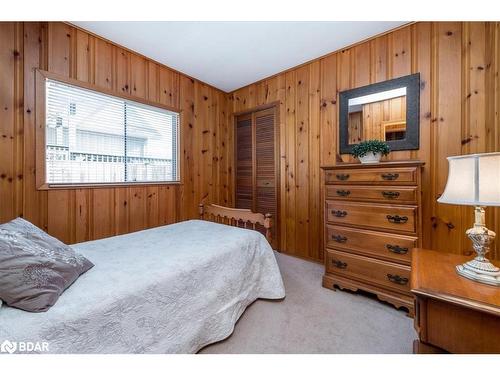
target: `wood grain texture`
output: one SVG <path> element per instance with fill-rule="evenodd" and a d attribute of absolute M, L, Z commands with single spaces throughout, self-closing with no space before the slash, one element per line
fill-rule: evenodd
<path fill-rule="evenodd" d="M 249 209 L 257 213 L 271 214 L 273 222 L 271 246 L 275 249 L 280 249 L 279 231 L 275 229 L 280 227 L 279 202 L 279 181 L 278 177 L 279 159 L 279 142 L 277 110 L 275 104 L 252 112 L 241 114 L 235 117 L 234 131 L 236 141 L 234 145 L 235 171 L 235 207 Z M 263 234 L 264 228 L 258 227 Z"/>
<path fill-rule="evenodd" d="M 199 204 L 199 214 L 200 220 L 206 220 L 227 225 L 248 229 L 259 230 L 259 226 L 263 228 L 263 233 L 270 244 L 272 243 L 272 234 L 271 230 L 273 225 L 272 214 L 268 213 L 266 214 L 256 213 L 249 209 L 231 208 L 213 204 Z"/>
<path fill-rule="evenodd" d="M 338 148 L 338 92 L 368 84 L 419 72 L 421 76 L 420 109 L 420 150 L 391 153 L 387 160 L 417 159 L 426 163 L 422 173 L 423 214 L 423 246 L 455 253 L 469 253 L 472 245 L 465 235 L 465 230 L 472 225 L 473 215 L 471 209 L 458 206 L 437 204 L 436 200 L 443 191 L 448 171 L 446 157 L 474 152 L 500 151 L 500 24 L 485 22 L 422 22 L 413 24 L 334 53 L 242 88 L 230 93 L 228 103 L 234 114 L 279 99 L 281 116 L 280 133 L 281 162 L 280 175 L 283 183 L 281 191 L 281 251 L 312 260 L 322 260 L 321 244 L 314 239 L 323 237 L 315 220 L 322 217 L 322 207 L 316 203 L 324 194 L 323 183 L 317 175 L 320 165 L 335 165 Z M 487 208 L 487 226 L 500 234 L 500 208 Z M 494 259 L 500 259 L 500 241 L 496 241 L 489 256 Z M 349 155 L 342 155 L 343 161 L 354 161 Z"/>
<path fill-rule="evenodd" d="M 0 102 L 0 150 L 0 223 L 21 215 L 66 243 L 72 243 L 102 238 L 197 217 L 198 205 L 203 198 L 211 202 L 232 206 L 232 149 L 226 146 L 233 140 L 227 108 L 227 94 L 95 36 L 61 22 L 0 22 L 0 75 L 1 79 Z M 35 189 L 35 69 L 41 69 L 104 88 L 177 108 L 181 111 L 181 151 L 182 185 L 158 185 L 135 187 L 94 188 L 41 191 Z"/>
<path fill-rule="evenodd" d="M 455 265 L 464 263 L 470 258 L 459 255 L 445 253 L 418 248 L 413 251 L 412 257 L 411 290 L 416 297 L 416 314 L 414 325 L 421 343 L 453 353 L 500 353 L 500 343 L 498 339 L 498 333 L 500 329 L 500 295 L 497 287 L 475 282 L 458 275 L 455 270 Z M 414 352 L 421 353 L 422 348 L 417 345 Z"/>
<path fill-rule="evenodd" d="M 472 249 L 464 231 L 472 225 L 473 217 L 470 209 L 457 206 L 438 205 L 436 200 L 442 192 L 447 175 L 446 156 L 485 151 L 500 151 L 500 23 L 478 22 L 453 23 L 429 22 L 417 23 L 332 54 L 227 94 L 109 42 L 63 23 L 29 22 L 1 22 L 0 27 L 1 104 L 0 123 L 0 222 L 22 215 L 67 242 L 83 241 L 197 216 L 197 206 L 202 199 L 227 206 L 234 205 L 233 171 L 234 113 L 250 110 L 260 105 L 279 102 L 280 176 L 280 247 L 283 252 L 315 260 L 324 258 L 321 248 L 322 228 L 318 223 L 322 215 L 323 182 L 318 166 L 335 164 L 337 150 L 338 114 L 337 97 L 339 91 L 417 72 L 421 73 L 420 120 L 420 150 L 392 153 L 389 160 L 419 159 L 426 163 L 423 173 L 423 243 L 424 247 L 464 254 Z M 49 192 L 35 190 L 35 156 L 33 152 L 35 123 L 34 68 L 44 69 L 107 88 L 175 106 L 182 110 L 181 121 L 182 185 L 165 187 L 145 187 L 137 194 L 129 188 L 87 189 Z M 487 226 L 500 234 L 500 208 L 487 208 Z M 490 258 L 500 259 L 500 241 L 496 241 Z M 348 155 L 342 155 L 344 161 L 353 161 Z"/>
<path fill-rule="evenodd" d="M 414 313 L 413 298 L 409 292 L 408 282 L 411 269 L 410 256 L 413 247 L 421 245 L 421 162 L 415 161 L 406 162 L 398 161 L 381 164 L 365 164 L 355 163 L 324 167 L 326 196 L 325 205 L 325 274 L 323 278 L 323 286 L 329 288 L 336 286 L 353 290 L 359 289 L 374 293 L 381 299 L 392 304 L 398 308 L 404 306 L 411 317 Z M 409 195 L 407 203 L 399 202 L 387 198 L 391 195 L 403 196 L 404 191 L 414 191 L 413 197 Z M 357 189 L 371 190 L 377 194 L 359 194 L 360 199 L 355 198 Z"/>

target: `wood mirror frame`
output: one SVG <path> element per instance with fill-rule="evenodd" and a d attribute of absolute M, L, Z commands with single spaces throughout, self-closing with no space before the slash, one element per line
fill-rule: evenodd
<path fill-rule="evenodd" d="M 404 87 L 406 87 L 406 135 L 404 139 L 386 141 L 391 151 L 406 150 L 415 150 L 419 148 L 419 109 L 420 87 L 420 73 L 410 75 L 365 86 L 340 92 L 339 97 L 340 102 L 339 121 L 339 132 L 340 154 L 350 154 L 353 144 L 349 143 L 348 125 L 349 115 L 349 99 Z"/>

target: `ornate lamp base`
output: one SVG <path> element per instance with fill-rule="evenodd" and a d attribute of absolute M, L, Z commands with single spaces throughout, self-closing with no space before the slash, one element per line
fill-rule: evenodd
<path fill-rule="evenodd" d="M 462 276 L 475 281 L 487 284 L 496 286 L 500 286 L 500 269 L 496 268 L 497 271 L 480 271 L 475 267 L 477 263 L 483 263 L 485 262 L 479 262 L 475 260 L 456 266 L 457 273 Z M 486 264 L 494 267 L 491 263 L 487 262 Z"/>
<path fill-rule="evenodd" d="M 485 226 L 485 218 L 484 209 L 481 207 L 475 207 L 475 223 L 473 228 L 469 229 L 466 233 L 473 243 L 473 247 L 477 254 L 476 258 L 461 265 L 456 266 L 457 273 L 462 276 L 475 281 L 496 286 L 500 286 L 500 269 L 491 263 L 484 257 L 489 250 L 489 246 L 495 237 L 495 232 L 488 230 Z"/>

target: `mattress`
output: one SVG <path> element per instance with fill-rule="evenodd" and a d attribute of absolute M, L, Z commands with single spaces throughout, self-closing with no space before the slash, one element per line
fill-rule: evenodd
<path fill-rule="evenodd" d="M 204 346 L 228 337 L 232 333 L 235 324 L 247 306 L 258 298 L 273 299 L 284 298 L 285 292 L 280 272 L 273 251 L 264 237 L 259 232 L 198 220 L 192 220 L 110 238 L 71 245 L 94 263 L 95 267 L 84 274 L 62 294 L 57 303 L 48 312 L 32 313 L 4 306 L 0 310 L 0 341 L 40 343 L 38 347 L 47 348 L 41 343 L 48 343 L 49 353 L 195 353 Z"/>

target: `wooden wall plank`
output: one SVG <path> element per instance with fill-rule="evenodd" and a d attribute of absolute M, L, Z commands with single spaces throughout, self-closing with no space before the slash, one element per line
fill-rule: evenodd
<path fill-rule="evenodd" d="M 372 83 L 380 82 L 386 80 L 388 75 L 387 68 L 388 70 L 388 37 L 389 36 L 385 35 L 378 38 L 376 38 L 370 42 L 371 46 L 371 78 Z"/>
<path fill-rule="evenodd" d="M 411 32 L 411 27 L 406 27 L 389 34 L 389 41 L 390 45 L 389 50 L 390 57 L 389 62 L 389 66 L 391 67 L 390 78 L 396 78 L 410 74 L 411 70 L 411 51 L 412 47 Z"/>
<path fill-rule="evenodd" d="M 159 82 L 159 66 L 155 63 L 151 61 L 147 61 L 147 98 L 152 101 L 159 102 L 159 91 L 160 87 Z"/>
<path fill-rule="evenodd" d="M 160 103 L 173 107 L 178 107 L 178 95 L 179 75 L 178 73 L 164 67 L 160 67 L 159 72 Z"/>
<path fill-rule="evenodd" d="M 115 46 L 113 49 L 114 57 L 114 72 L 113 76 L 114 86 L 114 90 L 126 94 L 131 94 L 131 87 L 130 82 L 131 76 L 130 61 L 131 57 L 129 52 L 121 48 Z"/>
<path fill-rule="evenodd" d="M 24 111 L 23 124 L 24 122 L 24 149 L 27 150 L 35 144 L 35 78 L 34 69 L 39 68 L 45 69 L 45 50 L 43 47 L 46 36 L 46 24 L 35 22 L 23 23 L 24 29 L 23 59 L 24 67 L 24 91 L 23 95 Z M 23 187 L 23 217 L 32 222 L 41 228 L 47 230 L 47 191 L 37 191 L 35 187 L 35 152 L 23 152 L 23 170 L 22 177 L 24 182 Z M 5 212 L 2 208 L 0 211 Z"/>
<path fill-rule="evenodd" d="M 204 201 L 209 202 L 211 198 L 211 190 L 212 181 L 211 177 L 212 169 L 212 140 L 211 121 L 213 121 L 213 99 L 210 92 L 210 88 L 206 85 L 201 85 L 195 84 L 195 117 L 196 123 L 194 137 L 195 150 L 198 150 L 194 160 L 194 165 L 195 175 L 198 179 L 195 189 L 195 201 L 198 202 Z"/>
<path fill-rule="evenodd" d="M 462 48 L 463 54 L 462 56 L 463 68 L 469 74 L 463 75 L 463 97 L 464 103 L 462 113 L 462 130 L 461 139 L 462 147 L 461 154 L 478 153 L 486 151 L 486 129 L 485 125 L 486 111 L 486 93 L 485 89 L 486 83 L 486 22 L 471 22 L 462 24 Z M 461 214 L 464 219 L 462 223 L 462 228 L 471 227 L 473 223 L 472 219 L 474 214 L 472 207 L 461 207 Z M 469 252 L 473 252 L 472 246 L 469 246 Z"/>
<path fill-rule="evenodd" d="M 181 220 L 197 217 L 197 204 L 195 194 L 195 179 L 197 180 L 199 176 L 195 175 L 196 171 L 194 165 L 196 156 L 194 152 L 195 148 L 194 137 L 195 139 L 195 127 L 197 124 L 194 111 L 195 106 L 194 101 L 194 88 L 195 84 L 193 80 L 187 77 L 182 76 L 180 79 L 180 88 L 179 92 L 180 100 L 180 107 L 182 111 L 180 129 L 181 127 L 182 140 L 183 144 L 182 151 L 181 178 L 183 183 L 180 187 L 181 200 L 183 204 L 182 208 L 179 213 Z"/>
<path fill-rule="evenodd" d="M 93 75 L 91 60 L 92 62 L 91 38 L 86 32 L 79 30 L 73 30 L 73 35 L 75 35 L 73 41 L 75 53 L 75 78 L 81 81 L 92 83 L 93 81 Z M 92 191 L 88 189 L 79 189 L 75 191 L 75 235 L 74 242 L 82 242 L 90 240 L 91 224 L 89 215 L 91 211 L 91 195 Z"/>
<path fill-rule="evenodd" d="M 338 93 L 342 91 L 347 90 L 354 86 L 353 79 L 354 74 L 352 70 L 351 55 L 351 49 L 341 50 L 337 55 L 336 73 L 337 81 L 337 102 L 338 100 Z M 352 162 L 354 159 L 348 155 L 341 155 L 343 162 Z M 336 119 L 340 118 L 339 117 L 339 106 L 336 106 Z M 338 146 L 336 149 L 336 154 L 338 151 Z M 322 74 L 327 74 L 326 72 Z"/>
<path fill-rule="evenodd" d="M 94 48 L 94 65 L 93 69 L 94 75 L 94 83 L 99 86 L 108 89 L 112 89 L 114 85 L 113 76 L 113 63 L 114 59 L 113 52 L 113 48 L 112 44 L 98 38 L 92 37 L 93 44 Z"/>
<path fill-rule="evenodd" d="M 388 53 L 388 74 L 387 79 L 392 79 L 411 74 L 412 72 L 412 53 L 412 39 L 411 28 L 404 28 L 388 34 L 388 45 L 387 49 Z M 387 159 L 390 160 L 406 160 L 411 159 L 412 156 L 411 151 L 402 151 L 395 153 L 391 153 Z"/>
<path fill-rule="evenodd" d="M 141 97 L 139 98 L 147 99 L 148 95 L 148 83 L 147 74 L 148 64 L 147 60 L 139 56 L 132 54 L 130 57 L 130 93 L 134 96 Z"/>
<path fill-rule="evenodd" d="M 277 102 L 278 124 L 277 129 L 279 133 L 278 137 L 280 146 L 279 147 L 279 161 L 279 184 L 280 188 L 279 195 L 279 214 L 281 218 L 279 222 L 280 224 L 280 249 L 286 249 L 286 240 L 285 236 L 287 225 L 285 218 L 286 216 L 287 190 L 287 181 L 286 177 L 287 173 L 287 164 L 286 160 L 287 148 L 286 149 L 287 144 L 286 139 L 287 139 L 286 124 L 287 119 L 286 96 L 287 91 L 286 84 L 286 76 L 283 74 L 276 77 L 276 93 L 273 101 Z M 228 101 L 228 105 L 233 104 Z"/>
<path fill-rule="evenodd" d="M 332 55 L 321 60 L 321 105 L 320 128 L 320 165 L 332 165 L 336 163 L 337 143 L 337 134 L 338 134 L 337 119 L 337 55 Z"/>
<path fill-rule="evenodd" d="M 486 57 L 486 83 L 485 87 L 486 93 L 486 128 L 485 132 L 487 140 L 486 143 L 486 152 L 492 152 L 500 150 L 500 55 L 500 22 L 486 23 L 486 49 L 485 53 Z M 500 233 L 500 207 L 493 208 L 489 207 L 486 213 L 487 226 L 497 233 Z M 500 242 L 497 238 L 491 251 L 491 258 L 500 259 Z"/>
<path fill-rule="evenodd" d="M 371 80 L 370 78 L 371 68 L 371 51 L 369 43 L 363 43 L 353 48 L 351 60 L 351 68 L 353 72 L 353 86 L 358 87 L 364 86 L 370 84 Z"/>
<path fill-rule="evenodd" d="M 67 190 L 61 191 L 48 191 L 48 200 L 47 205 L 52 213 L 49 212 L 48 217 L 48 233 L 66 243 L 74 242 L 72 239 L 72 233 L 71 206 L 72 196 L 71 191 Z"/>
<path fill-rule="evenodd" d="M 423 221 L 422 219 L 423 245 L 426 248 L 431 248 L 432 244 L 433 221 L 430 216 L 434 203 L 432 194 L 431 155 L 431 116 L 431 32 L 432 26 L 430 22 L 420 23 L 413 26 L 414 41 L 415 43 L 413 50 L 414 66 L 413 72 L 420 72 L 421 87 L 420 96 L 420 148 L 416 154 L 412 155 L 412 158 L 419 159 L 425 163 L 422 173 L 422 199 Z"/>
<path fill-rule="evenodd" d="M 115 200 L 114 208 L 115 214 L 115 234 L 122 234 L 137 230 L 137 228 L 141 227 L 144 221 L 144 216 L 141 203 L 136 200 L 142 200 L 142 194 L 135 194 L 130 187 L 115 188 L 114 196 Z M 121 93 L 130 94 L 131 90 L 130 83 L 131 74 L 130 59 L 130 53 L 119 47 L 113 46 L 114 63 L 113 68 L 113 76 L 114 90 Z M 131 205 L 139 211 L 130 215 Z M 132 203 L 131 200 L 135 201 Z"/>
<path fill-rule="evenodd" d="M 308 253 L 309 247 L 309 179 L 309 139 L 308 135 L 310 131 L 309 110 L 309 65 L 296 69 L 295 82 L 296 87 L 295 106 L 295 135 L 296 133 L 295 148 L 296 157 L 295 164 L 295 203 L 296 217 L 295 240 L 297 251 L 301 253 Z"/>
<path fill-rule="evenodd" d="M 90 82 L 91 73 L 90 69 L 91 65 L 90 59 L 91 59 L 90 39 L 88 34 L 80 30 L 76 30 L 76 41 L 75 45 L 76 51 L 76 69 L 75 78 L 82 81 Z"/>
<path fill-rule="evenodd" d="M 309 164 L 308 168 L 309 172 L 308 201 L 308 214 L 309 230 L 308 257 L 314 259 L 323 259 L 322 222 L 319 214 L 317 213 L 321 211 L 322 204 L 320 191 L 321 181 L 320 158 L 320 112 L 321 92 L 320 94 L 321 82 L 320 76 L 321 70 L 321 65 L 320 61 L 316 61 L 310 65 L 309 76 L 309 122 L 310 126 L 308 134 L 308 156 Z"/>
<path fill-rule="evenodd" d="M 291 254 L 300 254 L 300 250 L 297 252 L 297 245 L 295 241 L 295 232 L 297 224 L 296 213 L 296 172 L 297 168 L 296 157 L 296 147 L 297 143 L 296 132 L 296 71 L 290 71 L 285 74 L 286 84 L 286 97 L 285 101 L 286 113 L 286 121 L 285 125 L 286 139 L 286 152 L 284 160 L 286 167 L 286 176 L 284 176 L 286 180 L 286 200 L 285 209 L 281 214 L 281 220 L 286 222 L 285 244 L 282 250 Z M 303 253 L 308 249 L 302 249 Z"/>
<path fill-rule="evenodd" d="M 146 200 L 146 227 L 148 228 L 155 227 L 159 225 L 159 216 L 160 218 L 159 209 L 159 186 L 149 186 L 146 190 L 147 197 Z"/>
<path fill-rule="evenodd" d="M 49 23 L 48 28 L 48 70 L 69 78 L 73 78 L 76 73 L 73 65 L 74 59 L 73 48 L 74 36 L 73 29 L 68 25 L 60 23 Z M 50 190 L 48 193 L 48 206 L 53 212 L 57 212 L 57 215 L 47 214 L 48 233 L 54 236 L 64 242 L 70 243 L 75 241 L 75 209 L 74 205 L 75 199 L 75 190 Z"/>
<path fill-rule="evenodd" d="M 114 191 L 114 234 L 124 234 L 130 232 L 130 189 L 132 188 L 125 187 L 121 188 L 117 188 L 113 189 Z M 142 220 L 142 214 L 139 218 L 139 220 Z"/>
<path fill-rule="evenodd" d="M 159 205 L 159 224 L 164 225 L 173 223 L 177 221 L 177 215 L 176 204 L 177 206 L 176 198 L 177 194 L 176 193 L 177 188 L 174 186 L 160 186 L 159 189 L 159 200 L 165 204 Z"/>
<path fill-rule="evenodd" d="M 14 58 L 14 86 L 15 90 L 14 97 L 14 132 L 15 136 L 14 151 L 15 157 L 13 161 L 14 175 L 13 173 L 14 203 L 14 214 L 16 217 L 23 216 L 23 190 L 24 186 L 23 175 L 24 132 L 24 102 L 23 98 L 24 94 L 24 57 L 23 53 L 24 25 L 16 22 L 15 33 L 15 42 L 13 54 Z"/>
<path fill-rule="evenodd" d="M 90 203 L 90 193 L 88 189 L 77 189 L 75 192 L 75 237 L 73 242 L 77 243 L 87 241 L 91 239 L 90 232 L 90 221 L 89 214 L 91 206 Z"/>
<path fill-rule="evenodd" d="M 49 23 L 48 32 L 48 59 L 48 70 L 65 76 L 70 78 L 71 68 L 71 59 L 72 55 L 71 50 L 72 29 L 70 26 L 63 23 Z"/>
<path fill-rule="evenodd" d="M 431 167 L 436 168 L 434 199 L 437 199 L 444 189 L 447 179 L 448 165 L 446 156 L 461 155 L 461 134 L 462 112 L 461 99 L 462 87 L 461 83 L 462 71 L 461 40 L 461 23 L 438 23 L 435 28 L 435 37 L 438 45 L 436 58 L 437 70 L 437 80 L 433 86 L 436 107 L 433 111 L 436 115 L 434 119 L 434 134 L 437 141 L 437 146 L 434 150 L 434 162 Z M 436 209 L 435 230 L 433 238 L 433 247 L 449 249 L 453 252 L 460 252 L 465 240 L 462 229 L 461 209 L 455 205 L 437 204 Z"/>
<path fill-rule="evenodd" d="M 147 188 L 141 187 L 132 187 L 128 189 L 129 198 L 128 211 L 127 213 L 129 222 L 128 227 L 123 232 L 133 232 L 141 230 L 147 228 Z M 120 212 L 121 215 L 123 212 Z"/>
<path fill-rule="evenodd" d="M 218 111 L 218 120 L 216 142 L 217 155 L 215 157 L 217 162 L 216 171 L 217 177 L 216 179 L 217 187 L 214 192 L 217 194 L 217 202 L 222 205 L 227 206 L 233 204 L 230 198 L 231 192 L 230 183 L 231 185 L 230 174 L 232 154 L 231 152 L 232 147 L 228 146 L 229 142 L 232 142 L 232 138 L 229 133 L 228 114 L 227 101 L 224 94 L 217 92 Z"/>
<path fill-rule="evenodd" d="M 2 150 L 0 154 L 0 220 L 5 221 L 13 219 L 16 215 L 15 208 L 15 189 L 14 182 L 16 178 L 14 166 L 17 155 L 15 151 L 16 135 L 16 123 L 15 119 L 16 109 L 15 103 L 16 97 L 16 82 L 14 78 L 16 73 L 16 24 L 12 22 L 7 23 L 0 23 L 0 44 L 3 48 L 0 52 L 0 82 L 0 150 Z"/>
<path fill-rule="evenodd" d="M 221 198 L 222 188 L 220 181 L 220 174 L 221 170 L 220 159 L 220 152 L 221 120 L 220 122 L 221 112 L 219 109 L 219 97 L 218 93 L 211 89 L 212 100 L 212 104 L 210 109 L 212 121 L 208 122 L 212 125 L 210 130 L 212 143 L 211 170 L 212 186 L 211 188 L 210 201 L 213 202 L 219 203 Z"/>
<path fill-rule="evenodd" d="M 90 192 L 90 208 L 89 217 L 90 233 L 89 237 L 92 239 L 98 239 L 108 237 L 113 235 L 117 232 L 115 228 L 115 190 L 111 188 L 109 189 L 92 189 Z M 115 81 L 113 77 L 114 61 L 114 56 L 113 45 L 98 38 L 91 37 L 91 44 L 93 47 L 93 64 L 90 68 L 93 74 L 92 80 L 96 86 L 105 88 L 112 89 Z"/>
<path fill-rule="evenodd" d="M 115 212 L 114 208 L 115 202 L 115 189 L 94 189 L 91 196 L 92 198 L 91 226 L 90 239 L 98 239 L 112 236 L 119 233 L 115 228 Z"/>

